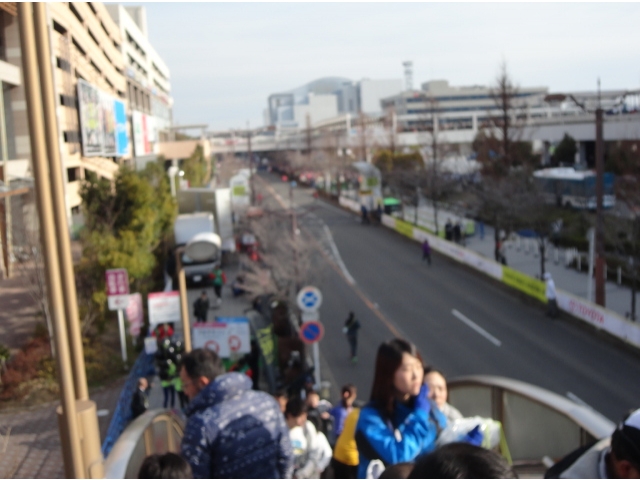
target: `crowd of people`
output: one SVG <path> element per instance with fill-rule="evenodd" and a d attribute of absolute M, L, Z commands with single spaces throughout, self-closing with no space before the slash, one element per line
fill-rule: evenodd
<path fill-rule="evenodd" d="M 335 406 L 321 398 L 309 383 L 299 392 L 281 391 L 272 396 L 256 389 L 249 377 L 239 372 L 226 372 L 222 360 L 211 350 L 197 349 L 181 355 L 178 371 L 184 393 L 189 400 L 184 410 L 187 420 L 180 454 L 155 455 L 145 459 L 138 478 L 497 478 L 516 478 L 512 467 L 498 450 L 481 447 L 482 439 L 472 432 L 444 445 L 438 440 L 446 426 L 462 419 L 462 414 L 449 403 L 446 380 L 442 372 L 426 366 L 421 355 L 412 343 L 397 338 L 380 345 L 377 352 L 371 393 L 366 403 L 357 401 L 358 393 L 355 385 L 347 384 L 342 387 L 339 400 Z M 640 408 L 624 419 L 611 436 L 572 453 L 548 470 L 546 478 L 640 478 Z"/>

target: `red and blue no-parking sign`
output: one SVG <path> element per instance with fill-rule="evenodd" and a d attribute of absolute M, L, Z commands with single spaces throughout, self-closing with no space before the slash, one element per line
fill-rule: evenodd
<path fill-rule="evenodd" d="M 324 327 L 320 322 L 316 321 L 310 321 L 302 324 L 299 335 L 301 339 L 304 343 L 311 344 L 318 342 L 323 338 L 324 334 Z"/>

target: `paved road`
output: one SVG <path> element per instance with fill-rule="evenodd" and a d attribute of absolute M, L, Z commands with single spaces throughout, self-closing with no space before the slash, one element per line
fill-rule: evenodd
<path fill-rule="evenodd" d="M 313 205 L 313 211 L 301 217 L 301 227 L 319 242 L 330 258 L 320 287 L 325 298 L 320 312 L 326 333 L 320 349 L 337 385 L 352 381 L 357 385 L 362 399 L 367 400 L 370 391 L 376 350 L 380 343 L 398 334 L 415 342 L 425 359 L 451 377 L 469 374 L 485 374 L 505 376 L 538 385 L 563 395 L 570 392 L 615 422 L 625 410 L 640 405 L 640 356 L 620 348 L 570 322 L 548 319 L 540 306 L 527 304 L 504 288 L 436 254 L 431 267 L 421 263 L 420 246 L 382 227 L 360 225 L 354 215 L 319 200 L 313 200 L 308 190 L 296 189 L 293 202 L 302 213 L 304 205 Z M 348 346 L 340 328 L 351 309 L 362 321 L 358 365 L 352 365 L 348 359 Z M 266 201 L 271 207 L 277 204 L 273 197 L 276 192 L 287 202 L 288 186 L 272 176 L 265 178 L 272 188 L 262 186 Z M 469 326 L 469 320 L 484 331 L 484 335 Z M 345 268 L 339 268 L 336 250 Z M 331 241 L 327 234 L 325 224 L 331 234 Z M 348 279 L 350 275 L 354 281 L 353 286 Z"/>

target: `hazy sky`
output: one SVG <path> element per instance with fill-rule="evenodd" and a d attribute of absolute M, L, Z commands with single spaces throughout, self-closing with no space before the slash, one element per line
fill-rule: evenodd
<path fill-rule="evenodd" d="M 414 88 L 430 79 L 448 79 L 452 85 L 488 85 L 492 83 L 504 58 L 516 83 L 522 86 L 548 86 L 551 91 L 574 90 L 595 90 L 597 77 L 601 78 L 603 89 L 640 89 L 640 4 L 636 3 L 492 3 L 145 3 L 151 42 L 170 68 L 175 121 L 179 123 L 206 123 L 213 129 L 244 128 L 248 119 L 253 127 L 261 125 L 269 94 L 291 89 L 323 76 L 342 76 L 353 80 L 403 78 L 402 61 L 411 60 L 414 64 Z"/>

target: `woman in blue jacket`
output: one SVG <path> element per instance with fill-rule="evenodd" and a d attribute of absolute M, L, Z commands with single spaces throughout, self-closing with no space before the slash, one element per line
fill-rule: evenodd
<path fill-rule="evenodd" d="M 385 467 L 396 463 L 412 461 L 420 455 L 435 450 L 435 441 L 440 429 L 446 427 L 446 420 L 442 414 L 434 408 L 428 398 L 428 388 L 423 384 L 424 370 L 422 358 L 414 345 L 402 339 L 394 339 L 381 345 L 378 350 L 376 359 L 375 374 L 370 401 L 361 411 L 356 430 L 355 436 L 360 458 L 358 478 L 367 478 L 367 469 L 371 461 L 380 460 Z"/>

